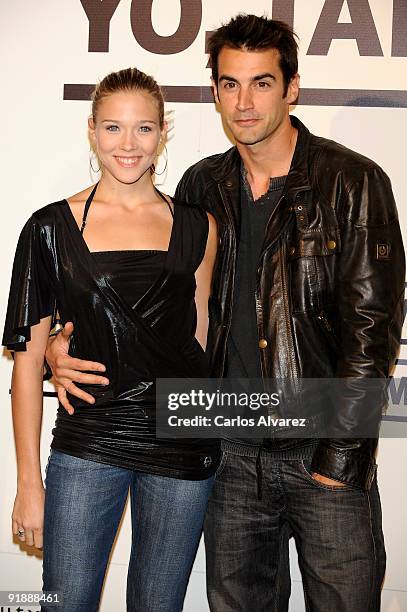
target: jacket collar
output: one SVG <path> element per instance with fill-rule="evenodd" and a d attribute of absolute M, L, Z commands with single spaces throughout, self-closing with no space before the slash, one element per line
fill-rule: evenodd
<path fill-rule="evenodd" d="M 309 177 L 309 159 L 311 139 L 312 137 L 309 131 L 297 117 L 290 115 L 290 119 L 292 124 L 298 131 L 297 141 L 285 187 L 285 193 L 289 199 L 294 198 L 297 193 L 301 191 L 306 191 L 311 189 Z M 222 161 L 213 172 L 213 176 L 216 182 L 223 183 L 229 189 L 239 189 L 241 156 L 235 146 L 224 153 Z"/>
<path fill-rule="evenodd" d="M 290 168 L 286 181 L 283 194 L 278 207 L 274 211 L 267 227 L 266 237 L 263 250 L 278 236 L 289 221 L 291 215 L 290 210 L 292 203 L 297 199 L 299 193 L 311 190 L 308 171 L 311 140 L 312 136 L 306 127 L 294 116 L 290 116 L 292 124 L 298 131 L 297 141 Z M 218 186 L 225 210 L 234 228 L 237 240 L 240 238 L 241 210 L 240 201 L 240 176 L 241 158 L 235 146 L 224 153 L 213 170 L 213 177 Z M 287 202 L 283 207 L 283 214 L 279 215 L 275 214 L 277 209 L 281 207 L 283 201 Z"/>
<path fill-rule="evenodd" d="M 290 115 L 290 119 L 292 124 L 298 131 L 297 141 L 286 182 L 285 189 L 285 193 L 288 199 L 295 199 L 296 194 L 301 191 L 307 191 L 311 189 L 309 174 L 309 161 L 310 153 L 311 135 L 309 131 L 297 117 Z"/>
<path fill-rule="evenodd" d="M 213 173 L 213 177 L 216 182 L 226 182 L 228 181 L 239 182 L 239 170 L 241 163 L 241 158 L 236 146 L 235 146 L 230 149 L 226 151 L 222 157 L 222 162 L 215 167 Z"/>

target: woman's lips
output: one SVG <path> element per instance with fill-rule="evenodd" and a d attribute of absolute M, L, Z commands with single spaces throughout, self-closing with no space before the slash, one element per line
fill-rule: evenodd
<path fill-rule="evenodd" d="M 132 168 L 136 166 L 139 162 L 140 161 L 140 157 L 131 157 L 115 156 L 117 163 L 121 166 L 125 168 Z"/>

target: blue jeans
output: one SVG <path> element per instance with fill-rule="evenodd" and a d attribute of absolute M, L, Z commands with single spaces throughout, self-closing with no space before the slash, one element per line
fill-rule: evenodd
<path fill-rule="evenodd" d="M 290 593 L 290 574 L 288 554 L 288 540 L 292 535 L 295 540 L 302 577 L 306 610 L 310 612 L 378 612 L 386 559 L 381 524 L 380 500 L 376 480 L 369 491 L 348 487 L 333 487 L 313 481 L 310 471 L 310 460 L 276 460 L 263 451 L 260 456 L 262 467 L 262 496 L 259 500 L 255 458 L 225 453 L 217 473 L 205 520 L 205 534 L 208 598 L 212 612 L 287 612 Z"/>
<path fill-rule="evenodd" d="M 130 488 L 132 524 L 132 543 L 127 584 L 127 611 L 132 612 L 177 612 L 181 611 L 189 577 L 198 546 L 208 499 L 212 488 L 213 477 L 203 481 L 181 480 L 142 473 L 78 458 L 52 450 L 46 476 L 44 535 L 43 590 L 61 592 L 64 606 L 45 605 L 40 609 L 44 612 L 92 612 L 98 610 L 100 595 L 110 553 Z"/>

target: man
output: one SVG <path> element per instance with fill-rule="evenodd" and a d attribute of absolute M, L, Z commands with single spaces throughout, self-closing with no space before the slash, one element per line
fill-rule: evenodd
<path fill-rule="evenodd" d="M 299 120 L 289 115 L 289 107 L 298 97 L 297 46 L 293 32 L 284 23 L 250 15 L 239 15 L 213 34 L 209 44 L 215 100 L 237 144 L 231 150 L 199 161 L 185 173 L 176 191 L 178 199 L 206 206 L 217 219 L 221 247 L 213 282 L 211 348 L 214 376 L 291 379 L 306 378 L 386 379 L 395 363 L 401 332 L 405 267 L 402 243 L 389 179 L 374 162 L 331 141 L 313 136 Z M 352 388 L 336 404 L 333 428 L 339 436 L 330 438 L 272 438 L 265 440 L 223 440 L 223 456 L 208 509 L 205 530 L 209 603 L 213 612 L 287 611 L 289 594 L 288 538 L 295 536 L 307 610 L 330 612 L 372 612 L 380 609 L 380 590 L 386 564 L 375 465 L 376 439 L 359 437 L 365 418 L 358 387 Z M 94 376 L 71 371 L 84 365 L 61 356 L 56 373 L 69 391 L 79 395 L 71 381 L 94 382 Z M 69 332 L 69 328 L 50 351 L 49 360 L 53 363 Z"/>

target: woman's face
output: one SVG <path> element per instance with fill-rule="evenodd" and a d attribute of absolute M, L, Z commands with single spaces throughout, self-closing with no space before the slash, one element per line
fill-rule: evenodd
<path fill-rule="evenodd" d="M 156 157 L 158 145 L 165 132 L 165 127 L 161 130 L 160 125 L 157 101 L 148 92 L 121 91 L 107 96 L 100 101 L 95 119 L 89 119 L 90 138 L 100 161 L 102 170 L 120 183 L 129 184 L 135 183 L 148 172 Z"/>

